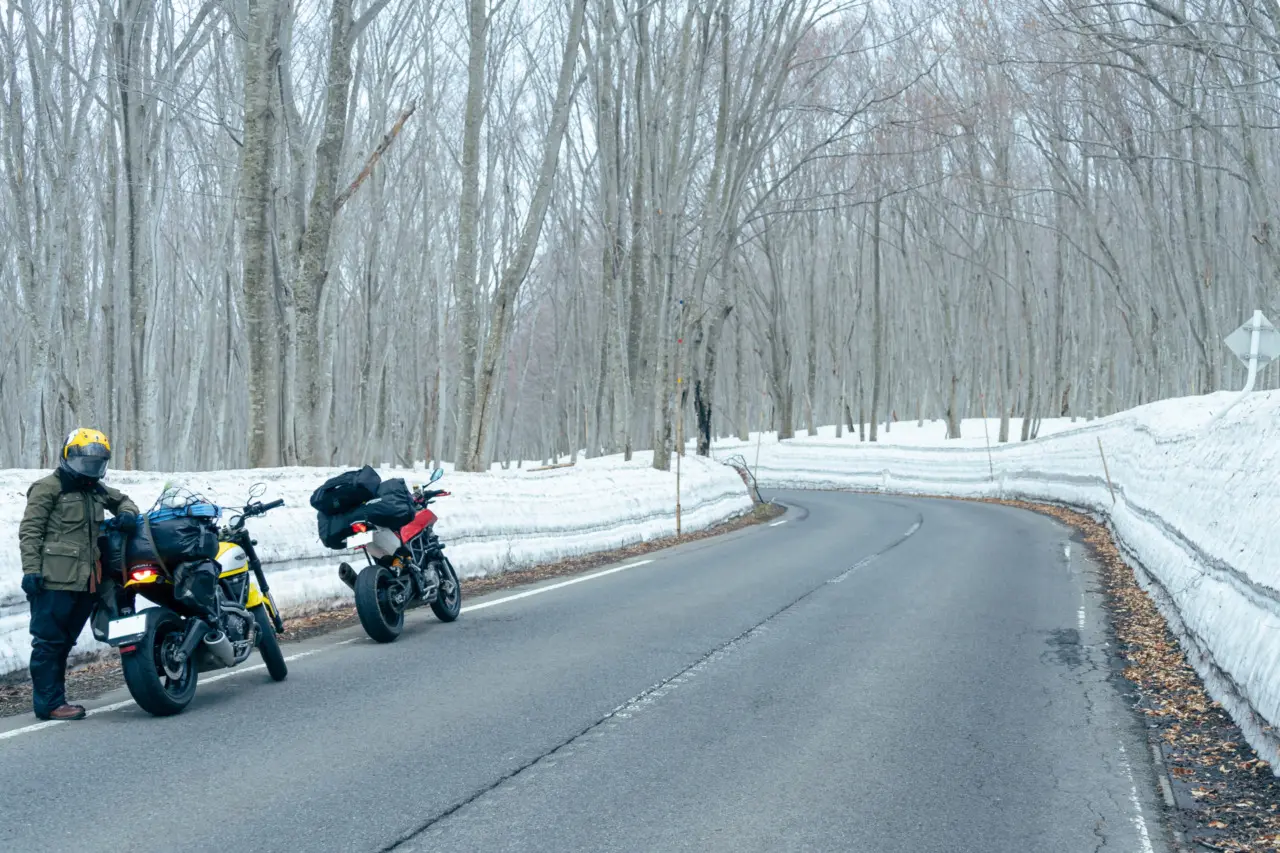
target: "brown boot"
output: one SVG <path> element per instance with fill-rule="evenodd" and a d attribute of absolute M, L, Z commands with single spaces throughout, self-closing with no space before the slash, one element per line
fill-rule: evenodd
<path fill-rule="evenodd" d="M 86 715 L 86 711 L 84 707 L 77 705 L 69 704 L 65 704 L 50 712 L 48 719 L 58 721 L 70 721 L 83 719 Z"/>

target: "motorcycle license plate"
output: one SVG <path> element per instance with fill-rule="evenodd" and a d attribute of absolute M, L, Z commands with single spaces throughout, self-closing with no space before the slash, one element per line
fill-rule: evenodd
<path fill-rule="evenodd" d="M 144 633 L 146 629 L 146 614 L 138 614 L 130 617 L 113 620 L 109 623 L 107 632 L 108 640 L 112 640 Z"/>
<path fill-rule="evenodd" d="M 355 548 L 362 547 L 373 542 L 373 533 L 367 532 L 357 533 L 352 535 L 347 539 L 346 543 L 349 548 Z"/>

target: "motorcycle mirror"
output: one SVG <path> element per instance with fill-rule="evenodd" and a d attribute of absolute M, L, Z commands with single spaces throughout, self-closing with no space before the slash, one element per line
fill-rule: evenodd
<path fill-rule="evenodd" d="M 432 473 L 429 483 L 433 483 L 440 479 L 444 474 L 443 468 L 436 468 Z"/>
<path fill-rule="evenodd" d="M 264 483 L 256 483 L 251 489 L 249 495 L 250 501 L 261 496 L 265 493 L 266 487 Z"/>

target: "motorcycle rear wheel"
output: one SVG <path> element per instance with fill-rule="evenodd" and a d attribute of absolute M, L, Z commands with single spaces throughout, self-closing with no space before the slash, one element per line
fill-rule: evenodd
<path fill-rule="evenodd" d="M 440 621 L 448 623 L 456 620 L 461 613 L 461 590 L 460 583 L 451 562 L 446 558 L 441 559 L 441 564 L 444 568 L 444 573 L 440 578 L 441 588 L 435 599 L 431 603 L 431 609 Z M 444 593 L 445 581 L 452 581 L 453 591 L 449 596 Z"/>
<path fill-rule="evenodd" d="M 397 584 L 391 571 L 380 565 L 371 565 L 364 568 L 357 577 L 355 588 L 356 609 L 362 625 L 369 636 L 379 643 L 393 642 L 401 634 L 404 624 L 404 608 L 396 606 L 391 597 L 391 591 Z"/>
<path fill-rule="evenodd" d="M 159 619 L 137 645 L 137 650 L 122 655 L 121 662 L 124 679 L 131 695 L 142 709 L 155 716 L 171 716 L 184 710 L 194 697 L 198 679 L 198 672 L 192 655 L 179 667 L 175 667 L 169 657 L 173 649 L 181 644 L 185 631 L 185 624 L 177 615 Z"/>

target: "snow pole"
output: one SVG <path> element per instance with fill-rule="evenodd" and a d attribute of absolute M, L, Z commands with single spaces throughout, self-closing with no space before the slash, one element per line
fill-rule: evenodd
<path fill-rule="evenodd" d="M 1097 439 L 1101 459 L 1108 486 L 1114 506 L 1116 500 L 1114 489 L 1107 464 L 1100 436 Z"/>
<path fill-rule="evenodd" d="M 994 468 L 989 433 L 989 427 L 985 405 L 985 395 L 980 393 L 980 399 L 986 446 L 989 463 L 990 478 L 994 483 Z"/>
<path fill-rule="evenodd" d="M 676 535 L 678 539 L 682 534 L 681 481 L 681 462 L 684 451 L 682 382 L 680 358 L 680 347 L 683 343 L 682 334 L 678 333 L 676 352 L 676 402 L 677 406 L 676 421 L 676 442 L 677 446 L 676 465 Z M 683 321 L 683 313 L 684 299 L 678 301 L 681 308 L 681 325 Z"/>
<path fill-rule="evenodd" d="M 683 402 L 681 398 L 682 377 L 677 376 L 677 424 L 676 428 L 677 436 L 676 479 L 676 535 L 678 539 L 682 534 L 681 483 L 681 461 L 684 451 L 683 422 Z"/>

